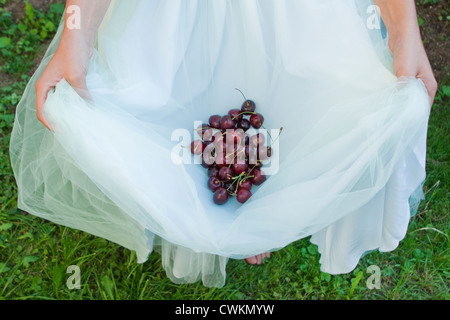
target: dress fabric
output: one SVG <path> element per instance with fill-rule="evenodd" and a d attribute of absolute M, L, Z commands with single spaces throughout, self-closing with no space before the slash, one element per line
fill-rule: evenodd
<path fill-rule="evenodd" d="M 321 271 L 333 274 L 352 272 L 365 252 L 372 250 L 393 251 L 405 236 L 410 218 L 423 196 L 422 185 L 425 178 L 426 138 L 430 107 L 426 89 L 419 79 L 395 78 L 382 22 L 378 28 L 369 0 L 117 0 L 112 2 L 100 27 L 87 78 L 90 98 L 85 97 L 63 80 L 50 92 L 43 113 L 55 131 L 49 132 L 36 118 L 34 84 L 56 50 L 62 32 L 62 23 L 39 68 L 32 78 L 17 108 L 10 148 L 11 160 L 18 187 L 18 208 L 39 217 L 107 239 L 136 252 L 138 262 L 143 263 L 154 249 L 161 251 L 163 268 L 175 283 L 190 283 L 202 280 L 205 286 L 222 287 L 225 283 L 227 261 L 278 250 L 300 239 L 311 236 L 311 242 L 319 246 Z M 177 145 L 191 143 L 181 133 L 190 132 L 189 139 L 194 139 L 194 121 L 206 122 L 211 114 L 224 114 L 244 103 L 236 87 L 256 103 L 258 112 L 264 115 L 266 128 L 283 129 L 277 150 L 277 169 L 243 206 L 232 200 L 222 206 L 215 205 L 206 184 L 205 169 L 173 150 Z"/>

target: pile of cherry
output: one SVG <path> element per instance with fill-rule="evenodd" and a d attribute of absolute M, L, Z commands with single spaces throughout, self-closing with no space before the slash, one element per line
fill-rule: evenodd
<path fill-rule="evenodd" d="M 265 135 L 261 133 L 249 134 L 251 128 L 258 129 L 263 128 L 264 116 L 255 112 L 256 106 L 252 100 L 246 100 L 240 109 L 231 109 L 225 116 L 213 115 L 209 118 L 209 123 L 202 125 L 196 129 L 200 139 L 194 140 L 190 145 L 192 154 L 201 156 L 201 165 L 208 170 L 208 188 L 214 193 L 213 199 L 216 204 L 221 205 L 226 204 L 231 197 L 235 197 L 239 203 L 245 203 L 252 195 L 251 188 L 263 184 L 266 180 L 266 176 L 262 170 L 263 162 L 272 156 L 271 146 L 267 146 Z"/>

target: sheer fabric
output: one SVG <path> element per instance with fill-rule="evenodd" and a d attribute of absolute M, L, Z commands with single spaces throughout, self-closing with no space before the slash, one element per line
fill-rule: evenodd
<path fill-rule="evenodd" d="M 430 106 L 424 84 L 418 79 L 396 79 L 383 28 L 369 26 L 371 1 L 245 0 L 135 0 L 113 2 L 98 33 L 98 40 L 87 78 L 90 99 L 85 99 L 63 79 L 49 95 L 44 111 L 55 132 L 49 132 L 36 118 L 34 85 L 57 47 L 61 34 L 61 26 L 18 106 L 11 141 L 11 159 L 19 190 L 18 205 L 20 209 L 48 220 L 102 237 L 135 251 L 141 264 L 156 247 L 161 252 L 163 267 L 175 283 L 203 281 L 206 286 L 224 286 L 226 277 L 225 267 L 229 258 L 239 259 L 282 248 L 308 235 L 320 250 L 322 271 L 334 274 L 351 272 L 365 251 L 377 249 L 384 251 L 394 250 L 406 233 L 410 215 L 423 195 L 421 189 L 425 176 L 425 143 Z M 240 107 L 244 99 L 234 88 L 238 88 L 257 103 L 257 111 L 265 115 L 267 128 L 283 128 L 278 151 L 278 169 L 244 206 L 232 201 L 223 206 L 215 205 L 207 188 L 204 168 L 191 163 L 176 164 L 179 155 L 173 153 L 177 130 L 190 130 L 193 138 L 194 121 L 206 121 L 211 114 L 225 114 L 231 107 Z"/>

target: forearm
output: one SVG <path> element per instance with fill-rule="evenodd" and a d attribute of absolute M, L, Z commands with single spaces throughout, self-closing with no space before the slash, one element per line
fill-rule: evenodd
<path fill-rule="evenodd" d="M 416 6 L 413 0 L 374 0 L 374 4 L 380 7 L 381 15 L 389 32 L 389 47 L 393 55 L 394 71 L 398 77 L 415 77 L 421 79 L 425 85 L 429 94 L 431 103 L 433 102 L 437 89 L 437 83 L 434 77 L 432 68 L 424 48 L 417 17 Z"/>
<path fill-rule="evenodd" d="M 111 0 L 66 0 L 66 12 L 64 29 L 62 35 L 62 39 L 69 38 L 75 38 L 86 41 L 88 45 L 92 46 L 95 40 L 95 36 L 108 8 L 110 4 Z"/>
<path fill-rule="evenodd" d="M 378 6 L 380 9 L 381 16 L 386 25 L 389 34 L 391 50 L 395 42 L 407 40 L 416 41 L 421 39 L 417 16 L 416 7 L 414 0 L 374 0 L 374 4 Z"/>

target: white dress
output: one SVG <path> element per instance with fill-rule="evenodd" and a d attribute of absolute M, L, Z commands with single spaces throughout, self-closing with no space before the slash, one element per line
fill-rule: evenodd
<path fill-rule="evenodd" d="M 420 80 L 395 78 L 383 28 L 379 26 L 370 0 L 134 0 L 113 1 L 98 32 L 98 40 L 87 78 L 90 99 L 84 99 L 63 79 L 50 94 L 44 108 L 44 114 L 55 130 L 51 133 L 36 118 L 34 85 L 57 47 L 62 25 L 18 106 L 11 142 L 11 159 L 18 186 L 18 208 L 43 218 L 102 237 L 135 251 L 139 262 L 144 262 L 155 247 L 160 250 L 167 274 L 176 284 L 202 280 L 206 286 L 224 286 L 225 266 L 229 258 L 239 259 L 282 248 L 299 239 L 311 236 L 311 241 L 319 247 L 321 271 L 333 274 L 348 273 L 356 267 L 362 255 L 369 250 L 392 251 L 405 236 L 410 217 L 423 195 L 422 186 L 425 176 L 425 144 L 430 107 L 426 89 Z M 257 111 L 264 115 L 266 128 L 283 128 L 277 152 L 278 168 L 244 205 L 231 201 L 222 206 L 214 204 L 206 184 L 206 172 L 200 165 L 183 161 L 174 149 L 180 142 L 179 132 L 193 132 L 195 121 L 206 122 L 211 114 L 226 114 L 229 109 L 242 106 L 243 98 L 235 87 L 257 103 Z"/>

